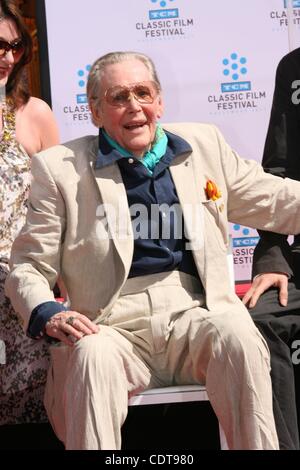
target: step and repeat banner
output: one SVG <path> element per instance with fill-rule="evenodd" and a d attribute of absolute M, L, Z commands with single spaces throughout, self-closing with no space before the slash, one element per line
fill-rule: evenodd
<path fill-rule="evenodd" d="M 271 106 L 276 67 L 281 57 L 291 50 L 300 46 L 300 0 L 126 0 L 84 0 L 45 0 L 52 106 L 59 123 L 62 139 L 66 141 L 87 134 L 96 134 L 97 130 L 91 123 L 85 90 L 87 77 L 91 64 L 103 54 L 117 50 L 131 50 L 144 52 L 150 56 L 156 65 L 163 89 L 166 110 L 161 122 L 197 121 L 213 123 L 219 127 L 232 147 L 243 157 L 261 161 Z M 256 231 L 247 227 L 231 225 L 235 277 L 237 281 L 249 280 L 251 276 L 252 253 L 258 239 Z"/>

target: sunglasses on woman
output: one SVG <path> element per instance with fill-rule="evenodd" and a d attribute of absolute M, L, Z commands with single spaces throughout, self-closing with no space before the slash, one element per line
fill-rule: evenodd
<path fill-rule="evenodd" d="M 8 42 L 4 40 L 0 39 L 0 58 L 4 56 L 11 50 L 14 58 L 15 60 L 16 61 L 20 59 L 25 49 L 24 45 L 22 41 L 23 40 L 17 40 L 11 43 Z"/>
<path fill-rule="evenodd" d="M 144 82 L 140 82 L 127 86 L 118 86 L 112 87 L 106 90 L 104 94 L 105 100 L 111 105 L 115 107 L 123 107 L 127 105 L 130 100 L 132 95 L 140 104 L 152 104 L 158 93 L 158 87 L 155 82 L 151 81 L 146 81 Z"/>

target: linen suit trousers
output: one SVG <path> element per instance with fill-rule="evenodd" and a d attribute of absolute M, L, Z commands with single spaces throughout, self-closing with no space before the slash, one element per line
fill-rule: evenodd
<path fill-rule="evenodd" d="M 95 320 L 100 326 L 99 333 L 84 337 L 72 347 L 61 345 L 51 347 L 52 365 L 49 370 L 45 398 L 45 404 L 50 421 L 59 439 L 64 442 L 66 449 L 121 449 L 121 427 L 127 416 L 128 398 L 146 388 L 179 384 L 205 384 L 211 404 L 225 432 L 230 449 L 279 449 L 272 409 L 272 393 L 270 375 L 270 363 L 268 347 L 249 315 L 241 306 L 226 312 L 213 312 L 206 309 L 199 281 L 191 276 L 176 271 L 129 279 L 125 284 L 120 296 L 108 314 Z"/>

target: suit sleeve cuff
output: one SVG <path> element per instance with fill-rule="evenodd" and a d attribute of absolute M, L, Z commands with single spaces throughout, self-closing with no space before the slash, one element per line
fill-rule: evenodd
<path fill-rule="evenodd" d="M 49 301 L 40 304 L 32 311 L 27 332 L 27 336 L 33 339 L 38 339 L 42 338 L 45 334 L 45 328 L 46 324 L 51 317 L 57 313 L 67 310 L 62 303 L 54 301 Z"/>

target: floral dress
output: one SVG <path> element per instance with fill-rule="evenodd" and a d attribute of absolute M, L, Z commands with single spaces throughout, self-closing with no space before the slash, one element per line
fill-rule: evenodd
<path fill-rule="evenodd" d="M 43 395 L 49 361 L 48 344 L 43 340 L 36 341 L 28 338 L 22 328 L 20 319 L 13 310 L 9 300 L 4 294 L 4 282 L 9 269 L 8 264 L 12 243 L 25 222 L 27 198 L 30 182 L 30 158 L 22 146 L 16 141 L 15 130 L 15 113 L 8 102 L 3 104 L 3 131 L 0 137 L 0 425 L 33 422 L 42 422 L 47 420 L 43 404 Z"/>

